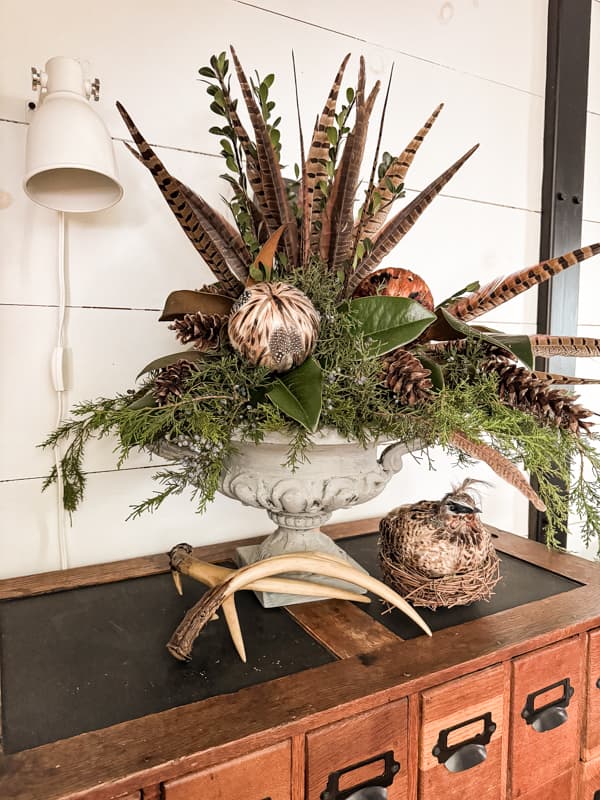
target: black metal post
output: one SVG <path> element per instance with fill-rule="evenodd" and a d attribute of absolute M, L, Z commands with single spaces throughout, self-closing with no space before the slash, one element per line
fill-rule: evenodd
<path fill-rule="evenodd" d="M 548 22 L 541 227 L 540 260 L 557 256 L 580 246 L 585 162 L 586 121 L 588 92 L 589 50 L 592 0 L 549 0 Z M 579 268 L 577 264 L 539 287 L 537 329 L 539 333 L 577 335 L 579 282 Z M 545 515 L 530 507 L 529 537 L 544 542 Z M 574 358 L 556 358 L 553 363 L 554 371 L 573 375 Z M 566 545 L 566 518 L 560 544 Z M 539 368 L 546 369 L 546 361 L 542 359 Z"/>

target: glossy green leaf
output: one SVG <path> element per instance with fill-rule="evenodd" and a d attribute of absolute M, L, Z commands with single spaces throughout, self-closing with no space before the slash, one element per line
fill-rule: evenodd
<path fill-rule="evenodd" d="M 503 348 L 513 354 L 531 371 L 534 367 L 534 360 L 533 353 L 529 336 L 525 335 L 512 335 L 501 333 L 496 333 L 492 334 L 484 332 L 457 319 L 444 309 L 439 309 L 446 323 L 453 329 L 465 337 L 478 338 L 489 343 Z"/>
<path fill-rule="evenodd" d="M 174 353 L 156 359 L 145 366 L 136 376 L 136 380 L 140 378 L 144 374 L 161 369 L 182 360 L 192 363 L 196 363 L 201 361 L 211 355 L 195 350 L 187 350 Z"/>
<path fill-rule="evenodd" d="M 358 322 L 363 334 L 373 341 L 372 357 L 377 357 L 414 340 L 436 319 L 435 315 L 413 300 L 401 297 L 381 296 L 372 296 L 351 300 L 349 304 L 349 313 Z"/>
<path fill-rule="evenodd" d="M 444 374 L 441 365 L 434 361 L 418 354 L 419 360 L 425 368 L 430 370 L 431 374 L 431 380 L 435 389 L 440 390 L 444 388 L 445 382 Z"/>
<path fill-rule="evenodd" d="M 267 396 L 273 404 L 287 416 L 293 419 L 310 431 L 316 430 L 320 416 L 322 403 L 322 371 L 317 361 L 310 356 L 302 365 L 278 377 L 268 391 Z"/>
<path fill-rule="evenodd" d="M 129 410 L 139 410 L 145 408 L 156 407 L 157 405 L 156 399 L 152 393 L 148 393 L 138 398 L 132 403 L 128 407 Z"/>

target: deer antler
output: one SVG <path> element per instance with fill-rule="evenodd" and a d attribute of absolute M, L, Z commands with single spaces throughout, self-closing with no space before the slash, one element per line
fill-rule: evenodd
<path fill-rule="evenodd" d="M 215 587 L 227 580 L 236 570 L 202 561 L 192 556 L 192 547 L 188 544 L 179 544 L 170 551 L 171 572 L 178 594 L 183 595 L 181 574 L 184 574 L 210 587 Z M 248 590 L 292 594 L 322 598 L 326 596 L 355 602 L 370 603 L 370 597 L 340 588 L 328 586 L 314 582 L 282 578 L 265 578 L 256 580 L 243 588 Z M 242 661 L 246 662 L 245 648 L 233 596 L 224 601 L 222 606 L 223 614 L 233 642 Z M 214 612 L 210 619 L 217 618 Z"/>
<path fill-rule="evenodd" d="M 272 576 L 292 571 L 305 571 L 350 582 L 373 592 L 404 613 L 430 636 L 432 632 L 419 614 L 398 594 L 381 582 L 338 558 L 320 553 L 307 552 L 275 556 L 231 572 L 222 583 L 214 585 L 187 613 L 168 643 L 167 648 L 174 657 L 180 660 L 190 660 L 194 641 L 219 608 L 223 607 L 225 614 L 230 613 L 235 592 L 255 586 L 257 582 Z M 243 661 L 243 643 L 234 641 Z M 304 593 L 308 582 L 301 581 Z M 326 593 L 331 596 L 332 592 L 331 587 L 327 587 Z M 226 601 L 231 601 L 226 612 Z"/>

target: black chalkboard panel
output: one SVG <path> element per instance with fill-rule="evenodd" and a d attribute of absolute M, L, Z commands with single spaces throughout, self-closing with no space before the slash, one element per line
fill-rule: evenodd
<path fill-rule="evenodd" d="M 496 586 L 495 593 L 489 601 L 480 601 L 467 606 L 457 606 L 451 609 L 439 609 L 434 612 L 424 608 L 417 609 L 433 631 L 439 630 L 532 602 L 567 591 L 578 588 L 581 584 L 567 578 L 511 556 L 499 553 L 501 560 L 501 571 L 502 579 Z M 369 605 L 362 606 L 363 610 L 372 616 L 397 635 L 405 639 L 410 639 L 423 634 L 422 630 L 400 612 L 395 609 L 388 613 L 382 613 L 385 609 L 382 603 L 375 597 Z M 377 533 L 350 538 L 341 542 L 341 546 L 374 577 L 381 578 L 377 552 Z"/>
<path fill-rule="evenodd" d="M 244 665 L 237 656 L 222 618 L 209 624 L 196 642 L 191 663 L 176 662 L 164 646 L 187 609 L 199 599 L 204 587 L 184 578 L 184 597 L 177 596 L 170 575 L 158 575 L 0 603 L 0 665 L 3 744 L 5 753 L 12 753 L 210 697 L 230 692 L 333 661 L 333 656 L 309 636 L 281 609 L 264 610 L 251 592 L 240 592 L 235 598 L 247 649 L 248 663 Z"/>

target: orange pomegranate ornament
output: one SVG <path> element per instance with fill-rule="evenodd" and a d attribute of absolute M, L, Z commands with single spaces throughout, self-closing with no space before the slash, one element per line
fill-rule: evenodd
<path fill-rule="evenodd" d="M 404 297 L 415 300 L 428 310 L 433 312 L 434 304 L 432 293 L 423 279 L 415 273 L 407 269 L 401 268 L 383 268 L 372 273 L 362 280 L 357 287 L 353 296 L 356 298 L 377 295 Z"/>

